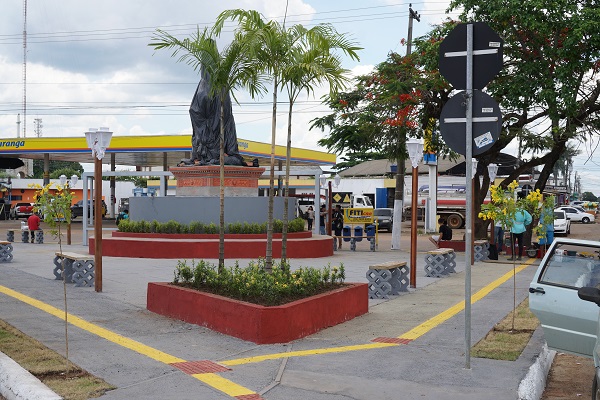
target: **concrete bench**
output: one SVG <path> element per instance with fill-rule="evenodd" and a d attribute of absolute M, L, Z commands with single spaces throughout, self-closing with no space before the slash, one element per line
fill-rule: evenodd
<path fill-rule="evenodd" d="M 19 231 L 21 230 L 12 229 L 8 229 L 7 232 L 7 239 L 5 239 L 9 242 L 14 242 L 15 232 L 15 231 Z"/>
<path fill-rule="evenodd" d="M 451 273 L 455 273 L 456 264 L 455 259 L 456 256 L 454 250 L 449 248 L 439 248 L 439 249 L 428 251 L 425 257 L 425 271 L 427 277 L 444 277 Z"/>
<path fill-rule="evenodd" d="M 67 283 L 74 283 L 76 287 L 88 286 L 89 287 L 94 286 L 94 281 L 95 277 L 94 270 L 94 256 L 69 252 L 55 252 L 54 264 L 55 266 L 53 271 L 56 280 L 63 280 L 63 264 L 64 266 L 64 278 Z"/>
<path fill-rule="evenodd" d="M 13 253 L 12 255 L 13 248 L 12 243 L 8 241 L 0 241 L 0 262 L 4 263 L 7 262 L 11 262 L 13 258 Z"/>
<path fill-rule="evenodd" d="M 489 242 L 486 240 L 475 240 L 473 249 L 474 255 L 474 260 L 477 261 L 484 261 L 489 259 Z"/>
<path fill-rule="evenodd" d="M 32 231 L 28 229 L 24 229 L 26 230 L 21 230 L 21 239 L 23 243 L 29 243 L 30 241 L 30 237 L 35 240 L 35 243 L 39 244 L 43 244 L 44 238 L 44 231 L 42 230 L 34 230 Z M 14 239 L 14 232 L 17 230 L 12 230 L 12 235 L 13 241 Z M 7 239 L 9 238 L 9 234 L 10 230 L 8 231 L 7 232 Z M 34 243 L 33 239 L 30 243 Z"/>
<path fill-rule="evenodd" d="M 385 263 L 377 264 L 369 266 L 366 276 L 368 280 L 369 299 L 387 299 L 391 295 L 396 295 L 400 292 L 404 292 L 408 291 L 409 279 L 409 270 L 406 265 L 406 262 L 391 261 Z"/>

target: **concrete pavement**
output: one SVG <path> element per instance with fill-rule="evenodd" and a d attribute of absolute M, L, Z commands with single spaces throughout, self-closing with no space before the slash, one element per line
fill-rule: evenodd
<path fill-rule="evenodd" d="M 519 387 L 544 346 L 541 331 L 536 332 L 522 356 L 514 362 L 470 358 L 470 369 L 465 369 L 464 253 L 457 253 L 457 273 L 445 278 L 424 277 L 424 252 L 434 248 L 425 236 L 420 236 L 418 246 L 417 288 L 388 300 L 371 300 L 368 314 L 288 344 L 258 345 L 148 312 L 145 308 L 147 281 L 171 281 L 177 260 L 103 257 L 103 293 L 96 293 L 93 288 L 68 287 L 69 335 L 69 353 L 71 361 L 118 388 L 101 397 L 108 399 L 231 399 L 237 399 L 302 400 L 372 399 L 375 394 L 378 399 L 513 399 L 518 398 Z M 60 353 L 65 354 L 64 325 L 57 310 L 64 310 L 62 282 L 54 280 L 52 258 L 59 245 L 48 237 L 44 245 L 14 243 L 13 263 L 0 265 L 0 318 Z M 476 343 L 513 308 L 513 265 L 506 262 L 477 262 L 472 269 L 472 291 L 474 298 L 471 321 L 471 343 Z M 293 267 L 344 264 L 348 282 L 366 282 L 365 274 L 370 264 L 393 260 L 409 261 L 409 235 L 403 232 L 400 252 L 390 250 L 390 234 L 381 234 L 378 251 L 370 253 L 368 243 L 358 243 L 356 252 L 349 251 L 347 244 L 331 258 L 291 260 Z M 174 359 L 185 361 L 213 361 L 231 369 L 214 374 L 187 375 L 167 362 Z M 515 277 L 517 304 L 525 298 L 535 267 L 523 263 Z M 530 376 L 524 381 L 529 394 L 520 393 L 522 398 L 537 398 L 541 393 Z M 87 252 L 87 248 L 76 242 L 78 225 L 74 227 L 74 242 L 67 251 Z M 399 344 L 380 344 L 372 340 L 382 338 L 404 338 Z"/>

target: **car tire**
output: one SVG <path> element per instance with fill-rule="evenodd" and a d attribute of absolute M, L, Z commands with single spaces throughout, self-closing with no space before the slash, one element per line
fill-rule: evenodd
<path fill-rule="evenodd" d="M 583 217 L 581 221 L 582 221 L 582 223 L 586 224 L 590 222 L 590 219 L 587 217 Z"/>
<path fill-rule="evenodd" d="M 597 372 L 595 372 L 592 387 L 592 400 L 600 400 L 600 389 L 598 386 Z"/>

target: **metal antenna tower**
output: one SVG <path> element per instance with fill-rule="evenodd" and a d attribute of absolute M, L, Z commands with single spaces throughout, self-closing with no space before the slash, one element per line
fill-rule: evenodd
<path fill-rule="evenodd" d="M 42 135 L 42 130 L 43 126 L 42 122 L 42 118 L 35 118 L 34 121 L 34 131 L 37 137 L 41 137 Z"/>
<path fill-rule="evenodd" d="M 26 137 L 26 84 L 26 79 L 27 71 L 26 73 L 27 65 L 27 30 L 26 32 L 27 24 L 27 0 L 23 0 L 23 14 L 24 18 L 23 27 L 23 137 Z"/>

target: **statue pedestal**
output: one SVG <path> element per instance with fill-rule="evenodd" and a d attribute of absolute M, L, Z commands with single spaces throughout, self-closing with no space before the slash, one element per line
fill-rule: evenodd
<path fill-rule="evenodd" d="M 177 197 L 219 197 L 220 193 L 220 166 L 206 165 L 206 166 L 171 167 L 170 170 L 177 180 Z M 260 177 L 264 172 L 266 168 L 258 167 L 230 166 L 224 166 L 224 185 L 225 197 L 258 197 L 258 181 Z"/>

